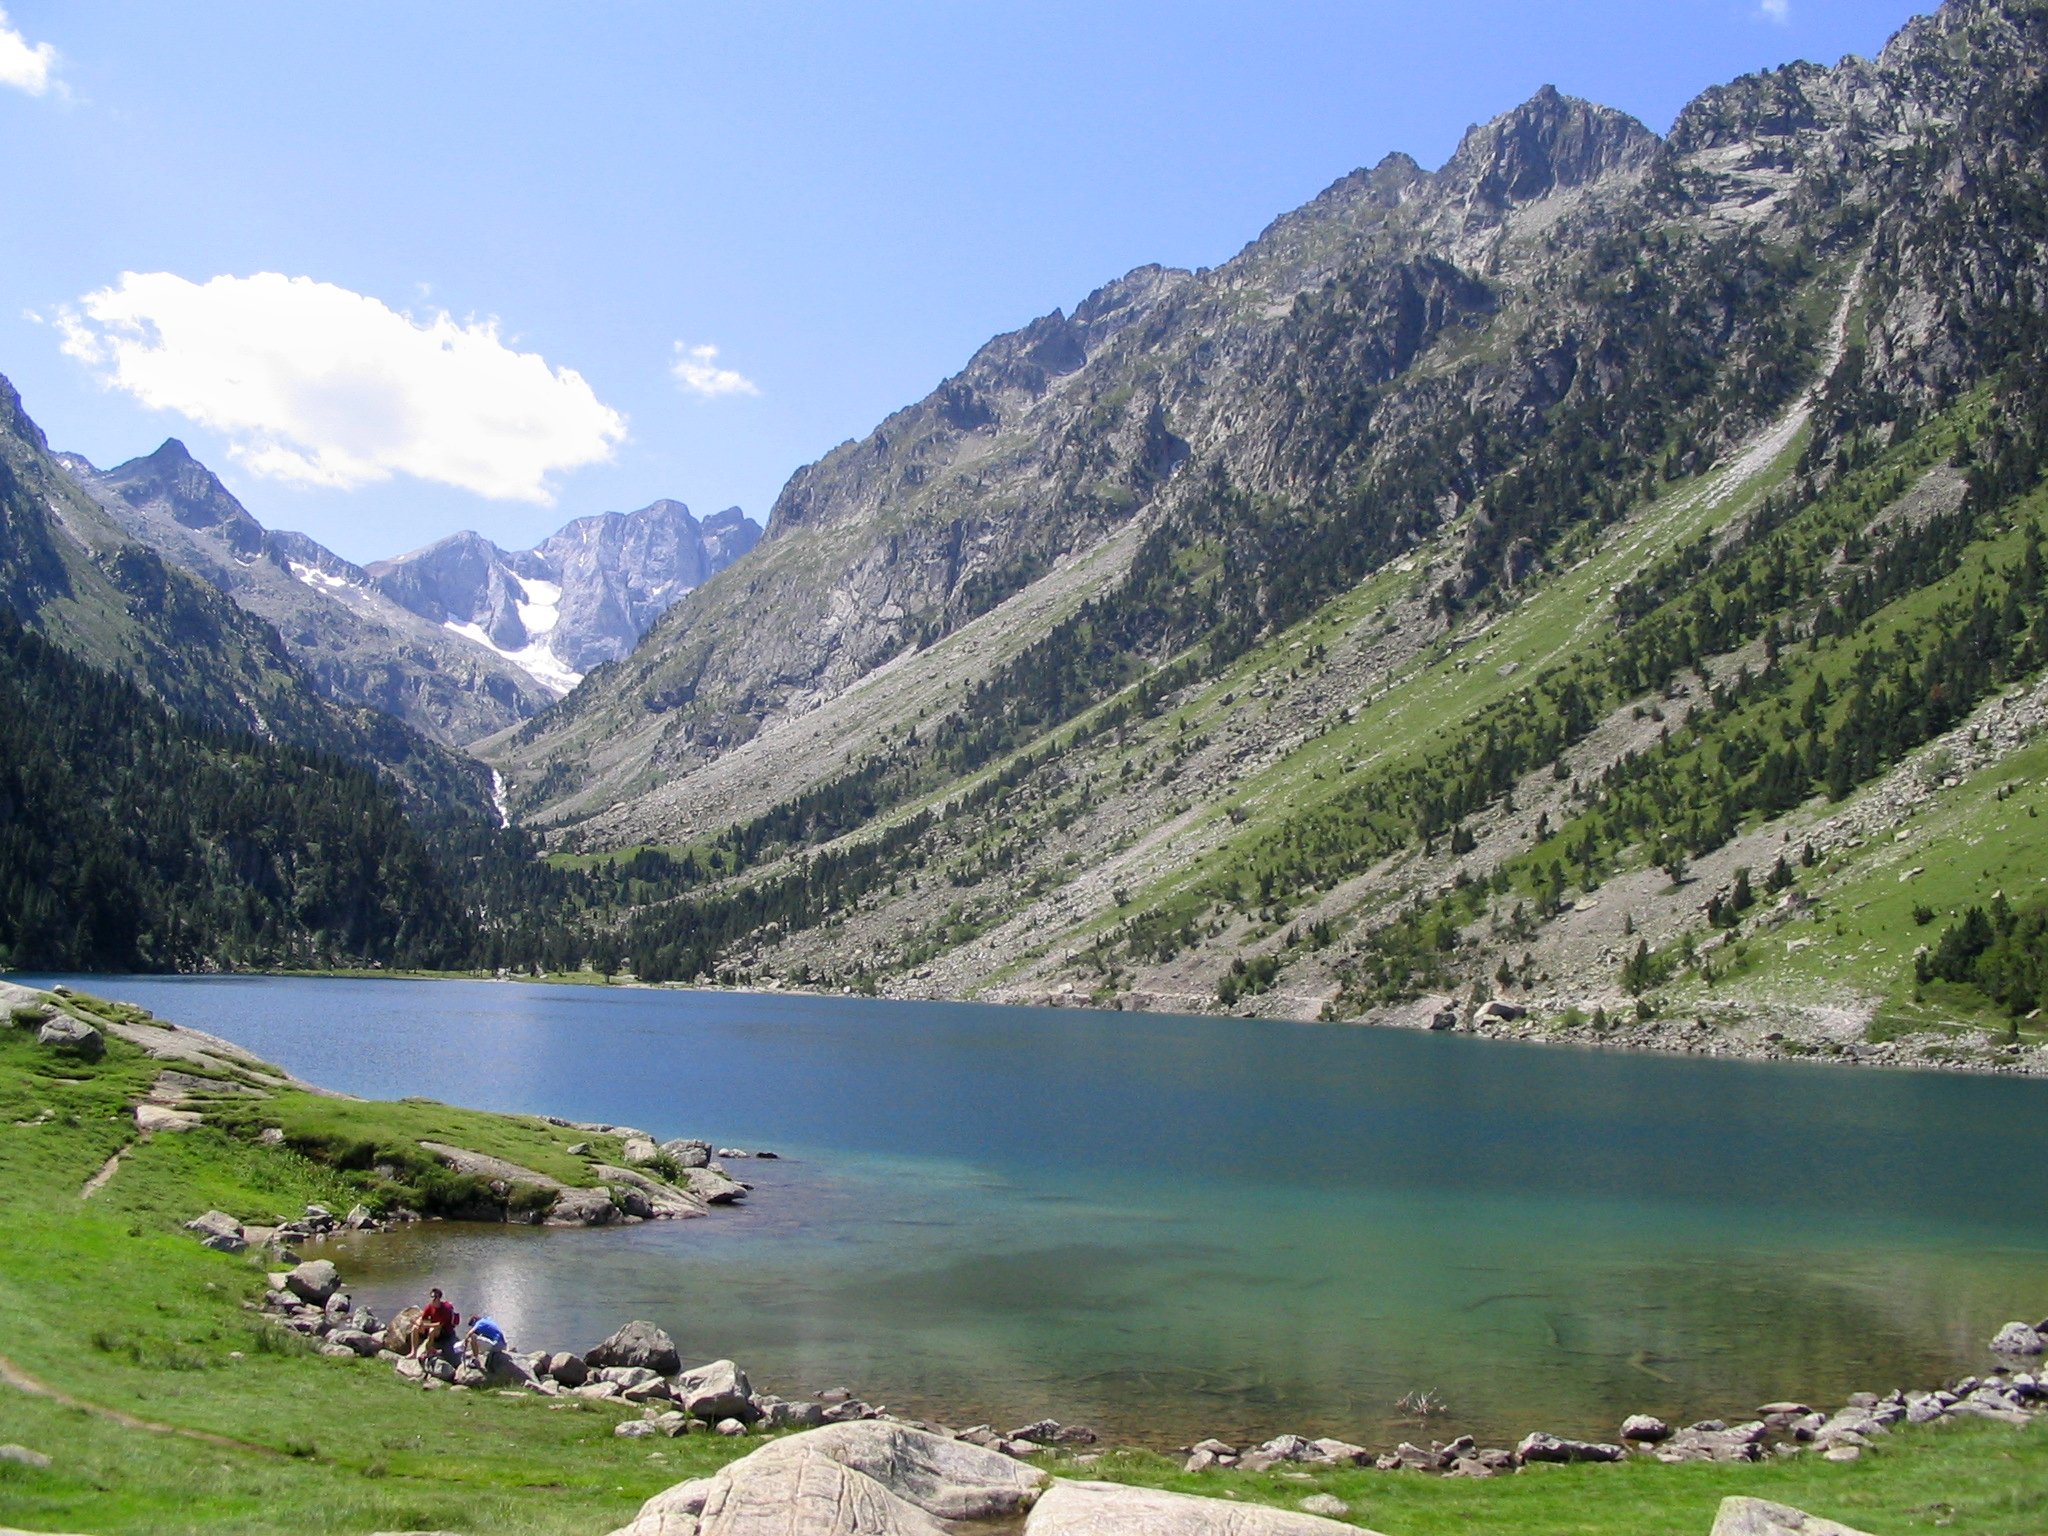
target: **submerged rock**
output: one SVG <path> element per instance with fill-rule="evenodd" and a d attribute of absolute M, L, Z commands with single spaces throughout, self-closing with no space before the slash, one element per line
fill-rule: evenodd
<path fill-rule="evenodd" d="M 2024 1322 L 2014 1321 L 2002 1327 L 1990 1342 L 1992 1352 L 2010 1356 L 2033 1356 L 2043 1354 L 2048 1348 L 2048 1338 L 2039 1330 Z"/>

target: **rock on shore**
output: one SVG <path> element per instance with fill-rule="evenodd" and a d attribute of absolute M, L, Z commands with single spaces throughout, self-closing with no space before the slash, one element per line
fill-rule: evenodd
<path fill-rule="evenodd" d="M 1060 1482 L 997 1452 L 896 1423 L 864 1422 L 835 1425 L 775 1441 L 706 1478 L 678 1485 L 646 1502 L 636 1519 L 613 1536 L 734 1536 L 759 1529 L 785 1536 L 939 1536 L 975 1522 L 997 1522 L 1007 1531 L 1027 1508 L 1023 1536 L 1326 1536 L 1358 1528 L 1304 1514 L 1105 1483 Z"/>

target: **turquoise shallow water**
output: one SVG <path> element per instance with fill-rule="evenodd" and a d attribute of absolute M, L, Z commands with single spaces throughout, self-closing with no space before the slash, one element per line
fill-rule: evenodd
<path fill-rule="evenodd" d="M 359 1296 L 389 1308 L 440 1282 L 466 1313 L 490 1309 L 522 1345 L 585 1347 L 631 1316 L 660 1321 L 690 1355 L 729 1355 L 785 1396 L 843 1384 L 905 1412 L 1007 1425 L 1049 1414 L 1158 1444 L 1295 1429 L 1381 1443 L 1417 1433 L 1394 1402 L 1425 1388 L 1448 1402 L 1447 1423 L 1498 1439 L 1534 1428 L 1609 1435 L 1626 1411 L 1734 1415 L 1766 1400 L 1915 1384 L 1987 1363 L 1981 1342 L 2008 1318 L 2048 1314 L 2048 1216 L 2031 1190 L 2048 1154 L 2048 1084 L 1976 1077 L 1630 1056 L 1371 1030 L 1055 1010 L 479 983 L 232 978 L 76 978 L 77 983 L 227 1036 L 336 1089 L 614 1121 L 782 1152 L 786 1160 L 733 1165 L 758 1188 L 747 1211 L 589 1234 L 435 1225 L 354 1243 L 340 1259 Z"/>

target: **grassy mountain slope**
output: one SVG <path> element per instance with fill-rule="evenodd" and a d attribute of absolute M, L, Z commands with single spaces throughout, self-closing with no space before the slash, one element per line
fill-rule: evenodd
<path fill-rule="evenodd" d="M 1547 94 L 1474 133 L 1440 173 L 1396 161 L 1346 180 L 1211 275 L 1157 275 L 995 344 L 936 395 L 791 482 L 763 552 L 669 616 L 637 653 L 527 729 L 505 759 L 566 849 L 671 848 L 683 878 L 603 936 L 645 976 L 769 978 L 910 993 L 1465 1022 L 1494 993 L 1567 1033 L 1670 1039 L 1704 1015 L 1758 1048 L 1860 1050 L 1902 1007 L 1896 942 L 1841 945 L 1821 994 L 1782 981 L 1816 959 L 1788 925 L 1852 921 L 1829 908 L 1877 855 L 1856 818 L 1888 814 L 1922 754 L 1998 779 L 2034 730 L 2040 595 L 2032 570 L 2042 429 L 2035 410 L 2048 230 L 2043 124 L 2048 11 L 2025 0 L 1955 0 L 1866 62 L 1792 67 L 1708 92 L 1661 142 L 1624 118 Z M 1137 485 L 1129 410 L 1180 445 L 1095 545 L 1069 529 L 1034 546 L 1054 569 L 1020 588 L 952 586 L 893 660 L 862 673 L 863 603 L 844 570 L 900 583 L 941 504 L 1025 531 L 1082 514 L 1083 483 Z M 1059 482 L 1042 516 L 1014 508 L 1019 474 L 1086 462 L 1099 478 Z M 1982 1021 L 1982 1004 L 1907 977 L 1927 1023 Z M 813 627 L 774 582 L 802 578 L 846 599 Z M 720 669 L 731 650 L 780 658 L 774 687 Z M 1965 916 L 1926 903 L 1926 943 Z M 1985 757 L 1987 711 L 2009 721 Z"/>

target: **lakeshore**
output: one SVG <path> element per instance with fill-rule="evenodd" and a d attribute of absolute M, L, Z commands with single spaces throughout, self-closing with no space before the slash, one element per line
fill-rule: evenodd
<path fill-rule="evenodd" d="M 159 1443 L 154 1462 L 176 1461 L 180 1443 L 254 1459 L 274 1481 L 280 1437 L 284 1462 L 329 1481 L 365 1464 L 331 1448 L 355 1426 L 389 1425 L 369 1483 L 341 1501 L 329 1496 L 315 1520 L 293 1529 L 365 1530 L 377 1503 L 388 1478 L 400 1479 L 406 1517 L 433 1509 L 397 1443 L 448 1446 L 473 1431 L 513 1435 L 530 1483 L 536 1466 L 556 1466 L 557 1496 L 511 1496 L 490 1486 L 497 1462 L 483 1454 L 456 1471 L 435 1457 L 435 1478 L 462 1484 L 460 1516 L 444 1510 L 429 1517 L 448 1530 L 599 1530 L 578 1490 L 606 1480 L 615 1520 L 673 1483 L 673 1471 L 751 1465 L 757 1425 L 779 1406 L 750 1387 L 744 1407 L 760 1417 L 719 1435 L 674 1394 L 677 1383 L 704 1388 L 703 1366 L 653 1378 L 602 1382 L 598 1393 L 571 1393 L 553 1373 L 575 1374 L 568 1351 L 549 1350 L 547 1378 L 558 1390 L 466 1381 L 410 1393 L 373 1367 L 344 1320 L 308 1300 L 328 1278 L 319 1260 L 299 1285 L 267 1286 L 261 1250 L 231 1251 L 251 1233 L 188 1228 L 193 1201 L 278 1211 L 287 1199 L 319 1195 L 336 1204 L 351 1186 L 344 1173 L 255 1131 L 245 1139 L 207 1122 L 208 1108 L 240 1100 L 233 1087 L 316 1097 L 371 1129 L 392 1112 L 425 1113 L 425 1107 L 331 1098 L 261 1057 L 196 1030 L 170 1028 L 134 1008 L 79 1001 L 56 1011 L 90 1029 L 88 1017 L 114 1024 L 97 1055 L 76 1040 L 43 1042 L 41 1026 L 7 1030 L 8 1055 L 22 1071 L 8 1139 L 9 1263 L 0 1299 L 14 1323 L 8 1372 L 13 1391 L 0 1395 L 0 1431 L 50 1461 L 46 1467 L 15 1460 L 0 1470 L 0 1513 L 61 1508 L 85 1458 L 138 1433 Z M 1006 1424 L 982 1450 L 1048 1471 L 1062 1486 L 1102 1480 L 1250 1499 L 1293 1511 L 1346 1509 L 1338 1518 L 1404 1533 L 1443 1529 L 1473 1507 L 1453 1486 L 1499 1482 L 1523 1529 L 1546 1530 L 1545 1506 L 1562 1519 L 1561 1497 L 1574 1507 L 1571 1530 L 1602 1529 L 1584 1519 L 1586 1501 L 1601 1501 L 1597 1479 L 1613 1479 L 1622 1507 L 1639 1508 L 1646 1499 L 1711 1514 L 1712 1501 L 1736 1491 L 1820 1503 L 1837 1512 L 1854 1511 L 1909 1472 L 1918 1484 L 1937 1460 L 1952 1494 L 1963 1484 L 1985 1487 L 1984 1509 L 2012 1508 L 2011 1456 L 2038 1457 L 2039 1431 L 1996 1419 L 1999 1412 L 2028 1412 L 2038 1376 L 2011 1369 L 1942 1395 L 1903 1392 L 1848 1402 L 1817 1424 L 1781 1418 L 1758 1435 L 1751 1424 L 1674 1426 L 1668 1438 L 1631 1440 L 1652 1449 L 1611 1462 L 1588 1462 L 1602 1443 L 1540 1433 L 1494 1450 L 1456 1436 L 1378 1450 L 1352 1442 L 1279 1433 L 1258 1444 L 1190 1446 L 1184 1458 L 1090 1442 L 1072 1425 L 1019 1424 L 1046 1437 L 1026 1447 Z M 92 1316 L 47 1312 L 29 1276 L 62 1283 L 82 1259 L 97 1269 Z M 782 1414 L 793 1423 L 840 1408 L 838 1430 L 933 1434 L 880 1417 L 884 1409 L 815 1401 Z M 204 1092 L 180 1080 L 181 1103 L 153 1107 L 198 1116 L 196 1123 L 141 1132 L 138 1112 L 171 1074 L 212 1084 Z M 577 1129 L 527 1118 L 478 1115 L 471 1127 L 497 1136 L 578 1134 Z M 85 1194 L 56 1190 L 67 1206 L 38 1197 L 30 1166 L 45 1181 L 72 1165 L 84 1186 L 111 1161 L 116 1171 Z M 346 1224 L 310 1198 L 303 1238 L 278 1221 L 263 1236 L 272 1246 L 319 1239 L 325 1226 Z M 197 1529 L 160 1509 L 145 1517 L 72 1521 L 66 1529 Z M 261 1290 L 272 1290 L 270 1313 L 303 1326 L 238 1331 L 230 1319 L 264 1303 Z M 90 1231 L 125 1246 L 129 1258 L 113 1270 L 76 1245 Z M 565 1242 L 605 1245 L 659 1229 L 656 1222 L 635 1227 L 560 1234 Z M 205 1519 L 205 1529 L 270 1530 L 273 1526 L 247 1509 L 237 1519 Z M 1412 1480 L 1389 1471 L 1452 1470 L 1471 1462 L 1456 1478 Z M 80 1354 L 57 1341 L 81 1323 L 93 1329 Z M 707 1232 L 745 1224 L 736 1213 L 686 1225 Z M 463 1224 L 425 1222 L 361 1238 L 372 1244 L 432 1226 Z M 148 1498 L 136 1489 L 98 1508 L 145 1508 Z M 1762 1452 L 1766 1440 L 1817 1447 L 1810 1454 Z M 518 1411 L 519 1397 L 560 1410 L 538 1419 Z M 1656 1464 L 1658 1444 L 1672 1457 L 1709 1456 L 1674 1467 Z M 50 1414 L 67 1415 L 74 1427 L 53 1442 Z M 1823 1468 L 1834 1477 L 1868 1472 L 1865 1482 L 1812 1481 Z M 2021 1394 L 2011 1408 L 1988 1400 L 1988 1394 Z M 1989 1483 L 1964 1469 L 1981 1456 Z M 594 1370 L 634 1373 L 651 1367 L 599 1365 Z M 132 1472 L 104 1482 L 106 1488 L 131 1486 Z M 162 1415 L 194 1415 L 199 1423 L 165 1423 Z M 1686 1515 L 1686 1528 L 1704 1530 L 1707 1519 Z M 45 1211 L 32 1228 L 21 1224 L 29 1210 Z M 1559 1479 L 1592 1479 L 1570 1493 Z M 679 1420 L 703 1428 L 674 1435 Z M 1448 1491 L 1423 1498 L 1420 1483 Z M 265 1344 L 280 1334 L 307 1342 Z M 1963 1529 L 2007 1529 L 1965 1521 Z"/>

